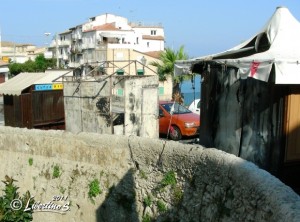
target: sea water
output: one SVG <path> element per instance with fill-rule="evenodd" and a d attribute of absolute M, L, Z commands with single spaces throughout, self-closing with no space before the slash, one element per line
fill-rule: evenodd
<path fill-rule="evenodd" d="M 181 92 L 184 98 L 184 104 L 185 106 L 189 106 L 195 99 L 200 99 L 201 97 L 201 77 L 200 75 L 196 75 L 194 81 L 188 80 L 182 82 L 180 88 L 181 88 Z"/>
<path fill-rule="evenodd" d="M 182 92 L 182 94 L 184 98 L 184 106 L 188 106 L 196 99 L 200 99 L 200 92 L 185 92 L 187 93 Z"/>

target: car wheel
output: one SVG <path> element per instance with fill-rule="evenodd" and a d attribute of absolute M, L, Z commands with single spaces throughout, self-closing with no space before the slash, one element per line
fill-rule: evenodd
<path fill-rule="evenodd" d="M 171 139 L 176 141 L 181 139 L 182 137 L 180 130 L 177 126 L 172 126 L 171 125 L 172 129 L 170 129 L 170 133 L 169 134 Z"/>

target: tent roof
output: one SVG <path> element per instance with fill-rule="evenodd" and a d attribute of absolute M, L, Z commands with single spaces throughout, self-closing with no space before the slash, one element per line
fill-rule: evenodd
<path fill-rule="evenodd" d="M 5 82 L 1 84 L 0 85 L 0 94 L 15 95 L 20 95 L 24 89 L 34 84 L 51 84 L 53 80 L 54 80 L 60 76 L 61 76 L 61 73 L 49 72 L 51 73 L 21 73 Z"/>
<path fill-rule="evenodd" d="M 287 8 L 278 6 L 275 12 L 263 28 L 254 36 L 241 44 L 223 52 L 193 59 L 185 61 L 176 61 L 175 66 L 175 75 L 183 74 L 188 70 L 195 72 L 195 64 L 203 62 L 214 62 L 225 65 L 237 67 L 241 78 L 252 77 L 264 81 L 268 81 L 271 69 L 274 65 L 276 77 L 275 80 L 276 84 L 300 84 L 300 24 L 292 15 Z"/>

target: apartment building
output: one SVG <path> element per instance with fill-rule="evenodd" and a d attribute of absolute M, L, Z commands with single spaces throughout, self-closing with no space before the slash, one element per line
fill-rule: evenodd
<path fill-rule="evenodd" d="M 145 25 L 141 23 L 137 23 L 129 22 L 126 18 L 110 14 L 105 14 L 94 17 L 92 17 L 85 23 L 72 27 L 65 31 L 58 34 L 52 41 L 48 50 L 52 53 L 53 57 L 57 58 L 58 65 L 62 68 L 66 68 L 75 69 L 84 65 L 88 65 L 94 67 L 99 67 L 105 69 L 105 74 L 111 74 L 115 72 L 125 73 L 123 75 L 136 75 L 140 74 L 151 75 L 156 75 L 156 68 L 149 64 L 153 61 L 159 61 L 159 52 L 164 51 L 164 30 L 161 24 L 155 25 Z M 172 89 L 172 81 L 170 77 L 167 81 L 159 83 L 159 94 L 161 99 L 171 99 Z"/>
<path fill-rule="evenodd" d="M 60 66 L 65 67 L 74 68 L 86 63 L 92 64 L 100 61 L 104 61 L 108 59 L 107 54 L 114 49 L 114 51 L 126 49 L 131 49 L 143 53 L 155 52 L 164 50 L 164 29 L 160 24 L 156 25 L 144 25 L 141 23 L 130 23 L 126 18 L 110 14 L 105 14 L 94 17 L 91 17 L 86 23 L 73 27 L 63 32 L 58 34 L 51 44 L 49 50 L 53 52 L 54 57 L 58 58 Z M 129 58 L 133 60 L 137 58 Z"/>

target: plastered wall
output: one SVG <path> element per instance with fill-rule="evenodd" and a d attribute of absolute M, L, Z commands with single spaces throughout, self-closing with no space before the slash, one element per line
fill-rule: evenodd
<path fill-rule="evenodd" d="M 119 136 L 90 133 L 84 133 L 74 134 L 62 131 L 49 131 L 31 130 L 7 127 L 0 127 L 0 177 L 1 181 L 6 175 L 13 176 L 21 194 L 29 190 L 37 204 L 52 202 L 62 205 L 68 204 L 69 210 L 65 212 L 58 210 L 50 212 L 34 212 L 34 221 L 141 221 L 149 218 L 159 221 L 296 221 L 300 218 L 300 198 L 288 187 L 265 171 L 261 170 L 251 163 L 216 149 L 192 145 L 185 145 L 177 142 L 131 136 Z M 99 181 L 101 193 L 93 198 L 89 198 L 90 184 L 95 178 Z M 59 176 L 55 177 L 53 172 L 59 168 Z M 66 198 L 61 201 L 54 200 L 57 196 Z M 1 183 L 0 188 L 3 189 L 5 184 Z"/>

